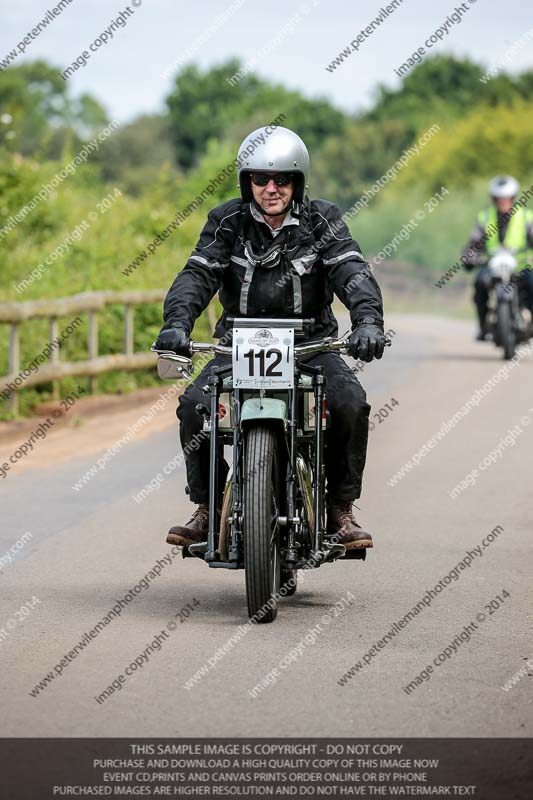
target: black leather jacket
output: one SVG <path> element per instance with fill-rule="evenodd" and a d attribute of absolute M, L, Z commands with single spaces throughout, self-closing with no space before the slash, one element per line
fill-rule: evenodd
<path fill-rule="evenodd" d="M 301 204 L 293 204 L 292 211 L 296 223 L 285 225 L 275 237 L 268 225 L 252 216 L 250 204 L 238 199 L 229 200 L 211 211 L 195 248 L 184 268 L 176 277 L 165 299 L 164 308 L 165 325 L 180 321 L 190 334 L 195 321 L 218 290 L 223 311 L 214 331 L 215 338 L 221 338 L 228 330 L 227 317 L 315 318 L 316 324 L 308 335 L 314 339 L 338 334 L 338 327 L 331 308 L 334 293 L 349 310 L 353 327 L 364 317 L 374 317 L 377 324 L 383 326 L 383 311 L 381 291 L 362 254 L 359 245 L 353 240 L 338 208 L 326 200 L 306 200 Z"/>

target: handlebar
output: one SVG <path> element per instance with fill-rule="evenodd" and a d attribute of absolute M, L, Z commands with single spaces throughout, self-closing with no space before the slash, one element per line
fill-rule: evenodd
<path fill-rule="evenodd" d="M 318 341 L 295 346 L 294 351 L 295 355 L 305 355 L 320 352 L 331 352 L 336 351 L 346 355 L 348 351 L 348 337 L 342 338 L 327 337 Z M 232 355 L 232 347 L 214 343 L 200 342 L 191 342 L 191 357 L 194 353 L 207 352 L 230 356 Z M 154 341 L 151 348 L 151 351 L 161 354 L 174 352 L 165 350 L 156 350 Z M 391 346 L 392 340 L 385 336 L 385 346 Z"/>

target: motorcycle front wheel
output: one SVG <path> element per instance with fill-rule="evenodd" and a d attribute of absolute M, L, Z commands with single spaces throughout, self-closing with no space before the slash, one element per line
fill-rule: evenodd
<path fill-rule="evenodd" d="M 275 430 L 265 425 L 256 425 L 247 431 L 245 452 L 243 504 L 244 559 L 248 615 L 258 623 L 267 623 L 276 620 L 281 573 L 281 561 L 278 520 L 280 509 L 280 501 L 278 444 Z"/>
<path fill-rule="evenodd" d="M 513 358 L 515 354 L 516 342 L 516 338 L 513 321 L 511 307 L 509 303 L 499 303 L 497 309 L 497 319 L 496 323 L 498 336 L 497 337 L 499 344 L 503 347 L 505 360 L 509 360 Z"/>

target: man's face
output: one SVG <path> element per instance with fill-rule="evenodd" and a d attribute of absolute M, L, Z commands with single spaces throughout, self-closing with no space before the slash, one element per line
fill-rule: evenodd
<path fill-rule="evenodd" d="M 511 209 L 513 205 L 513 198 L 493 198 L 498 212 L 504 214 L 508 213 Z"/>
<path fill-rule="evenodd" d="M 267 172 L 269 173 L 252 173 L 251 187 L 253 196 L 255 200 L 266 215 L 279 214 L 289 203 L 292 197 L 294 190 L 294 184 L 292 180 L 285 186 L 276 185 L 272 176 L 281 175 L 287 175 L 283 173 Z M 253 179 L 254 175 L 258 178 L 264 176 L 269 178 L 268 183 L 264 186 L 259 186 L 255 184 Z"/>

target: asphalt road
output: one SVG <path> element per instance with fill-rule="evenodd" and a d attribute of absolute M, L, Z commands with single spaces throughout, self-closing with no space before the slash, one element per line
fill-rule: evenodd
<path fill-rule="evenodd" d="M 247 626 L 243 572 L 210 569 L 196 559 L 168 559 L 164 535 L 169 525 L 188 518 L 191 507 L 183 492 L 185 471 L 180 467 L 140 504 L 132 499 L 177 453 L 177 429 L 169 407 L 167 428 L 130 442 L 78 492 L 71 487 L 99 455 L 77 456 L 77 432 L 72 428 L 71 458 L 43 468 L 28 455 L 25 470 L 0 482 L 0 558 L 28 531 L 32 537 L 0 571 L 0 696 L 3 736 L 292 736 L 533 736 L 531 676 L 521 674 L 511 690 L 501 688 L 533 658 L 531 598 L 532 551 L 531 488 L 532 482 L 533 358 L 529 353 L 486 392 L 478 402 L 392 486 L 391 478 L 505 363 L 491 345 L 472 342 L 472 324 L 434 317 L 403 315 L 387 319 L 397 333 L 382 362 L 367 366 L 360 376 L 376 413 L 394 398 L 398 404 L 372 432 L 359 519 L 374 533 L 375 546 L 365 562 L 338 563 L 307 573 L 295 596 L 282 601 L 277 621 L 273 625 Z M 67 654 L 159 561 L 163 566 L 112 620 L 72 658 Z M 492 451 L 496 451 L 468 487 L 451 498 L 450 491 Z M 446 575 L 447 579 L 426 607 L 405 622 L 405 615 Z M 465 568 L 449 573 L 494 530 L 493 539 Z M 226 652 L 191 686 L 186 683 L 226 644 Z M 366 654 L 366 663 L 342 685 L 337 681 Z M 408 693 L 403 689 L 430 664 L 434 668 Z M 270 672 L 272 682 L 252 698 L 250 691 Z M 141 665 L 124 680 L 117 678 L 137 657 Z M 55 675 L 37 694 L 34 688 L 49 672 Z M 115 681 L 116 689 L 105 699 L 95 700 Z M 109 445 L 102 422 L 102 450 Z"/>

